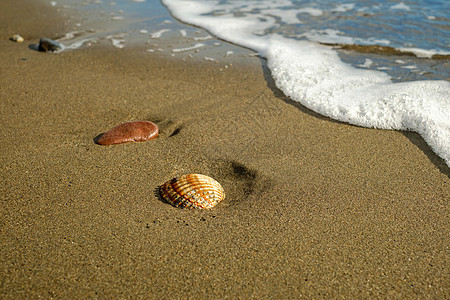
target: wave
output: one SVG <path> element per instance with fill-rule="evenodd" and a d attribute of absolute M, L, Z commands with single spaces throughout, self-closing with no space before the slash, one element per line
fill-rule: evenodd
<path fill-rule="evenodd" d="M 283 37 L 277 34 L 256 35 L 275 24 L 267 19 L 263 20 L 249 16 L 237 18 L 232 13 L 216 15 L 210 13 L 216 10 L 219 2 L 194 0 L 162 0 L 173 16 L 192 25 L 201 27 L 220 38 L 254 50 L 267 59 L 268 66 L 278 88 L 293 100 L 318 113 L 337 120 L 364 127 L 413 131 L 418 132 L 437 154 L 450 166 L 450 83 L 443 80 L 428 80 L 394 83 L 387 74 L 379 71 L 359 69 L 345 63 L 339 57 L 336 51 L 319 43 Z M 417 51 L 407 51 L 388 47 L 372 46 L 340 45 L 363 51 L 383 51 L 387 53 L 397 53 L 417 55 Z"/>

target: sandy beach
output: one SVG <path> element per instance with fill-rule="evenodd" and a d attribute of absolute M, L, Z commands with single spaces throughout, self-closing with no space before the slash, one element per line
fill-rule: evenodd
<path fill-rule="evenodd" d="M 102 43 L 86 48 L 58 53 L 42 53 L 29 48 L 43 37 L 54 38 L 65 33 L 65 18 L 53 9 L 30 0 L 24 1 L 2 0 L 0 4 L 0 106 L 1 110 L 0 159 L 0 299 L 94 298 L 203 299 L 391 298 L 396 299 L 450 299 L 449 252 L 449 168 L 416 133 L 369 129 L 343 124 L 320 116 L 287 99 L 274 85 L 263 61 L 256 57 L 228 68 L 213 63 L 179 60 L 155 53 L 147 53 L 140 46 L 118 49 Z M 226 199 L 211 211 L 197 211 L 178 209 L 160 201 L 155 192 L 160 185 L 173 177 L 188 173 L 201 173 L 215 178 L 225 189 Z M 96 137 L 120 123 L 138 120 L 150 120 L 160 127 L 159 138 L 147 142 L 108 146 L 95 145 Z M 21 34 L 26 42 L 16 43 L 8 39 L 15 34 Z"/>

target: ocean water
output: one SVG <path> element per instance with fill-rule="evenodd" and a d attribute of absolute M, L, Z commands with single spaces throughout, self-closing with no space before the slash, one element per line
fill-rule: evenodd
<path fill-rule="evenodd" d="M 225 41 L 250 49 L 266 60 L 277 87 L 293 100 L 318 113 L 337 120 L 364 127 L 413 131 L 419 133 L 435 152 L 450 165 L 450 0 L 379 1 L 366 0 L 356 1 L 343 1 L 323 0 L 313 1 L 291 0 L 162 0 L 163 7 L 154 0 L 127 0 L 108 2 L 96 1 L 79 1 L 80 9 L 87 14 L 96 7 L 108 22 L 117 22 L 114 30 L 94 30 L 89 39 L 103 38 L 110 40 L 112 45 L 119 48 L 127 47 L 127 36 L 142 34 L 150 40 L 148 52 L 167 51 L 173 56 L 205 51 Z M 207 56 L 206 60 L 219 61 L 224 56 L 234 55 L 232 51 L 227 51 L 225 55 Z M 164 44 L 165 39 L 184 41 L 182 45 Z"/>

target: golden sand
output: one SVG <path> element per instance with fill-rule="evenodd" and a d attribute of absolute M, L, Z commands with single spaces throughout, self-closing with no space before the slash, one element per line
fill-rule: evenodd
<path fill-rule="evenodd" d="M 316 298 L 449 298 L 448 246 L 449 234 L 449 169 L 416 134 L 361 128 L 331 121 L 289 101 L 275 88 L 260 61 L 252 57 L 249 64 L 220 70 L 215 64 L 182 61 L 148 53 L 138 47 L 118 50 L 101 44 L 88 48 L 54 54 L 35 52 L 28 47 L 44 36 L 51 38 L 64 32 L 64 22 L 53 10 L 30 1 L 1 0 L 0 5 L 0 106 L 1 110 L 0 263 L 0 298 L 146 298 L 161 299 L 188 298 L 197 299 L 240 298 L 275 299 Z M 223 185 L 227 198 L 212 210 L 196 211 L 178 209 L 158 200 L 155 189 L 169 179 L 187 173 L 200 173 L 213 177 Z M 95 144 L 93 139 L 118 123 L 146 119 L 159 125 L 160 135 L 155 140 L 106 147 Z M 15 33 L 26 38 L 23 44 L 8 40 Z"/>

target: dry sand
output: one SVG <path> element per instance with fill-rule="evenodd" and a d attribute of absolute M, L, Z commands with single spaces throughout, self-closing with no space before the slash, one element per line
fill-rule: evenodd
<path fill-rule="evenodd" d="M 248 64 L 221 70 L 216 64 L 184 62 L 148 53 L 139 48 L 117 49 L 103 45 L 55 54 L 41 53 L 28 48 L 42 36 L 53 37 L 64 32 L 64 21 L 51 10 L 30 1 L 1 0 L 0 5 L 0 106 L 1 110 L 0 157 L 1 178 L 0 197 L 0 299 L 51 298 L 244 298 L 422 298 L 449 299 L 449 169 L 416 134 L 360 128 L 323 118 L 287 100 L 274 87 L 261 61 L 254 57 Z M 190 211 L 175 208 L 158 200 L 154 193 L 157 187 L 173 176 L 194 172 L 209 175 L 222 183 L 227 195 L 226 200 L 210 211 Z M 134 120 L 151 120 L 160 126 L 161 134 L 156 140 L 107 147 L 94 144 L 94 138 L 117 124 Z M 27 40 L 20 44 L 7 40 L 15 33 L 22 34 Z"/>

